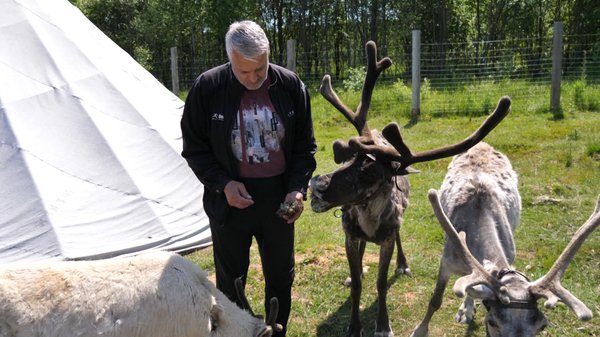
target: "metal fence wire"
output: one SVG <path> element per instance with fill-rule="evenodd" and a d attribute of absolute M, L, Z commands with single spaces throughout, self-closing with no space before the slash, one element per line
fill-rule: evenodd
<path fill-rule="evenodd" d="M 453 102 L 436 102 L 436 92 L 463 91 L 488 89 L 492 94 L 498 92 L 520 100 L 537 101 L 541 98 L 545 106 L 533 106 L 529 109 L 549 109 L 553 59 L 553 37 L 542 39 L 519 39 L 488 41 L 470 41 L 441 44 L 424 42 L 420 44 L 420 70 L 422 110 L 433 113 L 487 114 L 489 106 L 493 106 L 495 101 L 472 105 Z M 336 60 L 333 51 L 323 50 L 305 54 L 300 49 L 294 50 L 296 63 L 293 68 L 311 89 L 316 89 L 324 74 L 330 74 L 337 89 L 358 70 L 362 70 L 365 63 L 364 55 L 357 51 L 364 50 L 364 46 L 338 51 Z M 600 35 L 573 36 L 563 35 L 562 42 L 560 77 L 565 82 L 581 81 L 587 85 L 596 85 L 600 83 Z M 387 45 L 384 54 L 379 50 L 379 57 L 389 56 L 394 64 L 382 74 L 379 82 L 394 85 L 399 91 L 399 103 L 407 105 L 401 109 L 410 111 L 410 96 L 406 92 L 410 92 L 413 70 L 411 45 Z M 189 64 L 178 60 L 178 87 L 185 92 L 198 75 L 211 67 L 224 63 L 227 59 L 198 59 Z M 155 69 L 154 74 L 168 89 L 173 87 L 171 73 L 168 60 L 164 69 Z M 288 55 L 272 55 L 271 60 L 286 60 Z M 455 106 L 462 106 L 465 111 L 457 112 Z"/>

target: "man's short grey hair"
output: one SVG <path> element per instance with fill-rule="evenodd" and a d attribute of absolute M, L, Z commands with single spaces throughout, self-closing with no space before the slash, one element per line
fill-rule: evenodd
<path fill-rule="evenodd" d="M 246 59 L 255 59 L 259 56 L 269 52 L 269 41 L 263 29 L 257 23 L 247 20 L 232 23 L 225 37 L 226 51 L 230 60 L 233 49 Z"/>

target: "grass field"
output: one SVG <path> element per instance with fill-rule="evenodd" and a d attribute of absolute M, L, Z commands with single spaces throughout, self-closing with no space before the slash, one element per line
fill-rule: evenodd
<path fill-rule="evenodd" d="M 520 178 L 520 191 L 523 201 L 522 221 L 515 234 L 517 246 L 516 268 L 524 272 L 533 280 L 545 274 L 580 225 L 588 218 L 600 193 L 600 114 L 594 106 L 600 94 L 596 86 L 595 93 L 567 88 L 563 99 L 564 119 L 555 119 L 549 112 L 528 106 L 548 106 L 545 102 L 513 101 L 513 111 L 485 140 L 509 157 Z M 296 276 L 293 307 L 288 337 L 311 336 L 343 336 L 349 319 L 350 290 L 343 285 L 348 269 L 343 246 L 344 238 L 340 222 L 333 211 L 317 215 L 305 206 L 305 212 L 296 224 Z M 410 176 L 411 196 L 401 233 L 404 249 L 414 277 L 394 276 L 392 264 L 389 276 L 388 306 L 395 336 L 408 336 L 424 314 L 435 283 L 444 236 L 432 212 L 426 196 L 428 188 L 439 188 L 450 159 L 414 165 L 421 173 Z M 566 306 L 562 305 L 553 310 L 544 310 L 551 324 L 541 336 L 600 336 L 600 231 L 596 231 L 586 242 L 565 274 L 562 284 L 584 302 L 595 314 L 590 322 L 580 322 Z M 425 113 L 416 124 L 409 124 L 409 111 L 404 107 L 395 109 L 393 86 L 375 93 L 369 127 L 380 129 L 392 120 L 400 124 L 403 137 L 413 151 L 420 151 L 457 141 L 467 136 L 479 126 L 486 116 L 465 116 Z M 316 174 L 328 172 L 335 167 L 332 157 L 331 143 L 335 138 L 346 139 L 354 134 L 354 130 L 342 116 L 317 94 L 313 93 L 313 115 L 318 146 Z M 486 336 L 482 321 L 486 309 L 479 307 L 473 324 L 466 326 L 452 321 L 460 302 L 447 288 L 442 307 L 435 315 L 430 326 L 430 336 Z M 377 304 L 375 282 L 379 251 L 375 245 L 368 244 L 364 264 L 370 269 L 364 278 L 361 311 L 365 336 L 372 336 Z M 257 249 L 253 246 L 253 256 L 247 292 L 251 303 L 257 312 L 262 312 L 262 278 Z M 211 247 L 186 255 L 210 273 L 214 272 Z M 341 93 L 341 97 L 352 107 L 356 106 L 359 94 Z M 584 93 L 591 105 L 578 105 L 577 90 Z M 447 97 L 449 104 L 457 98 L 451 95 Z"/>

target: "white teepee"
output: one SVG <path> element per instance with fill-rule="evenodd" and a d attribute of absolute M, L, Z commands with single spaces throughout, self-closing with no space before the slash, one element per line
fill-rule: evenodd
<path fill-rule="evenodd" d="M 158 249 L 181 251 L 211 245 L 211 237 L 207 218 L 202 207 L 202 187 L 181 156 L 181 134 L 179 124 L 183 103 L 97 28 L 75 7 L 66 0 L 0 0 L 0 264 L 43 259 L 94 259 Z"/>

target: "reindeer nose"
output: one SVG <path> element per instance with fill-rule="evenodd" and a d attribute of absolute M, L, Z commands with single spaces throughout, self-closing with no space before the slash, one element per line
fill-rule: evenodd
<path fill-rule="evenodd" d="M 315 193 L 319 191 L 323 191 L 327 189 L 330 180 L 323 177 L 319 175 L 315 175 L 317 176 L 312 177 L 309 182 L 309 190 L 313 193 Z"/>

